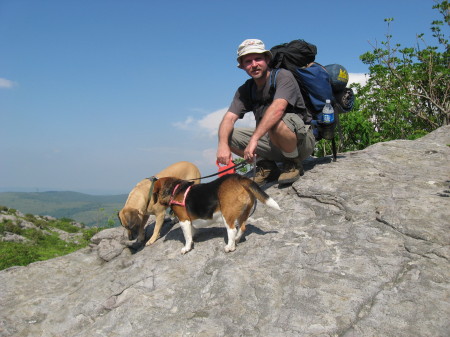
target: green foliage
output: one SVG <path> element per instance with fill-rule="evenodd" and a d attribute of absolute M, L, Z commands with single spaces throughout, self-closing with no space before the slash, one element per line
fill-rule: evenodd
<path fill-rule="evenodd" d="M 2 257 L 0 260 L 0 270 L 8 268 L 12 266 L 24 266 L 28 264 L 39 260 L 39 255 L 35 250 L 31 249 L 29 245 L 25 244 L 18 243 L 12 242 L 0 242 L 0 254 Z"/>
<path fill-rule="evenodd" d="M 386 40 L 378 44 L 373 45 L 373 50 L 364 54 L 360 57 L 363 62 L 369 66 L 370 76 L 366 85 L 359 88 L 358 93 L 361 103 L 359 110 L 373 125 L 373 131 L 378 133 L 379 141 L 385 141 L 395 139 L 410 139 L 428 133 L 441 126 L 449 123 L 450 119 L 450 45 L 441 30 L 444 21 L 433 21 L 431 25 L 433 35 L 437 40 L 437 46 L 428 46 L 422 33 L 417 35 L 417 45 L 413 47 L 402 48 L 400 44 L 394 44 L 392 36 L 389 32 L 390 26 L 394 19 L 385 19 L 388 25 L 388 32 L 385 36 Z M 434 6 L 444 17 L 448 26 L 448 1 L 441 1 Z"/>
<path fill-rule="evenodd" d="M 238 168 L 236 172 L 241 174 L 243 175 L 247 173 L 252 167 L 252 165 L 247 163 L 247 164 L 239 168 Z M 233 160 L 234 164 L 237 165 L 242 164 L 240 163 L 247 162 L 242 158 L 237 158 Z"/>
<path fill-rule="evenodd" d="M 51 225 L 54 227 L 67 232 L 70 233 L 76 233 L 80 231 L 80 228 L 74 225 L 73 224 L 73 220 L 68 219 L 62 220 L 64 219 L 60 219 L 60 220 L 52 222 Z"/>
<path fill-rule="evenodd" d="M 2 235 L 6 232 L 10 232 L 11 233 L 20 235 L 22 233 L 22 229 L 18 226 L 14 224 L 11 220 L 7 220 L 1 223 L 0 224 L 0 235 Z"/>
<path fill-rule="evenodd" d="M 117 219 L 117 215 L 119 211 L 119 209 L 113 209 L 115 210 L 111 213 L 106 213 L 108 212 L 104 208 L 99 208 L 97 212 L 97 226 L 109 228 L 111 228 L 115 227 Z"/>
<path fill-rule="evenodd" d="M 356 84 L 352 86 L 357 93 L 357 97 L 353 111 L 339 116 L 342 137 L 340 151 L 360 150 L 374 143 L 398 139 L 417 139 L 439 127 L 450 123 L 450 47 L 447 36 L 443 33 L 443 28 L 449 28 L 449 1 L 435 1 L 434 7 L 442 16 L 444 20 L 436 20 L 431 23 L 432 36 L 436 39 L 436 45 L 428 45 L 424 38 L 424 34 L 417 34 L 417 44 L 412 47 L 404 47 L 393 42 L 393 36 L 389 31 L 395 18 L 384 19 L 388 26 L 388 31 L 385 36 L 385 41 L 372 45 L 373 50 L 361 55 L 360 60 L 369 66 L 369 74 L 367 83 L 363 86 Z M 317 145 L 315 154 L 319 156 L 331 154 L 331 142 L 322 140 Z M 337 131 L 335 139 L 339 139 Z"/>
<path fill-rule="evenodd" d="M 7 233 L 12 233 L 24 237 L 27 241 L 23 243 L 17 242 L 4 242 L 0 241 L 0 270 L 14 266 L 24 266 L 36 261 L 41 261 L 68 254 L 86 246 L 90 243 L 91 238 L 106 227 L 81 228 L 73 225 L 73 220 L 66 218 L 46 221 L 28 213 L 22 219 L 32 223 L 38 228 L 22 228 L 11 220 L 4 220 L 0 225 L 0 236 L 4 236 Z M 60 230 L 73 234 L 79 234 L 72 239 L 67 241 L 61 239 L 56 229 Z M 16 211 L 7 208 L 1 207 L 2 211 L 8 214 L 17 216 Z"/>
<path fill-rule="evenodd" d="M 89 243 L 90 239 L 96 234 L 103 230 L 105 228 L 97 227 L 90 227 L 92 228 L 88 228 L 84 230 L 83 231 L 83 240 L 88 243 Z"/>

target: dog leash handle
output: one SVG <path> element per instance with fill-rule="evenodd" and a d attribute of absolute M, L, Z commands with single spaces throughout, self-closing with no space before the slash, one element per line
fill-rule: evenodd
<path fill-rule="evenodd" d="M 231 174 L 236 173 L 235 166 L 236 168 L 236 166 L 231 159 L 228 165 L 221 166 L 217 160 L 216 162 L 216 166 L 217 164 L 219 174 L 218 175 L 219 177 L 223 176 L 227 174 Z"/>

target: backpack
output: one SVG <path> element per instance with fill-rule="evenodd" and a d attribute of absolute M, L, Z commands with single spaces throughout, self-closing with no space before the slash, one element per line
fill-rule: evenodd
<path fill-rule="evenodd" d="M 349 111 L 353 108 L 354 96 L 351 88 L 346 88 L 348 81 L 348 72 L 342 65 L 334 64 L 323 66 L 318 63 L 314 62 L 317 51 L 316 46 L 303 40 L 293 40 L 293 41 L 275 46 L 271 50 L 273 57 L 268 66 L 275 70 L 274 78 L 276 75 L 276 69 L 283 68 L 289 70 L 294 76 L 298 83 L 307 107 L 314 116 L 321 112 L 325 103 L 326 99 L 330 99 L 334 107 L 338 104 L 342 111 L 338 111 L 344 113 Z M 274 85 L 276 81 L 271 79 L 271 83 Z"/>
<path fill-rule="evenodd" d="M 294 76 L 298 83 L 305 102 L 306 107 L 311 114 L 313 119 L 311 124 L 315 126 L 313 130 L 316 140 L 325 139 L 332 140 L 333 156 L 333 160 L 336 161 L 337 154 L 334 136 L 334 132 L 336 124 L 339 126 L 339 121 L 338 114 L 348 112 L 353 108 L 354 98 L 353 90 L 350 88 L 346 88 L 348 81 L 348 72 L 342 65 L 334 64 L 323 66 L 315 62 L 314 63 L 317 52 L 316 46 L 303 40 L 293 40 L 293 41 L 275 46 L 271 50 L 273 57 L 268 66 L 274 70 L 271 73 L 270 84 L 271 96 L 273 97 L 275 91 L 276 81 L 276 75 L 279 69 L 282 68 L 289 70 Z M 331 102 L 335 111 L 335 123 L 326 126 L 320 123 L 320 114 L 328 98 Z"/>

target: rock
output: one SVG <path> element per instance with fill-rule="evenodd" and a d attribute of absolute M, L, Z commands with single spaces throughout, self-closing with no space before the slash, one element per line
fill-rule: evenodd
<path fill-rule="evenodd" d="M 43 216 L 42 217 L 42 218 L 48 221 L 55 221 L 58 219 L 52 216 L 46 215 L 45 215 Z"/>
<path fill-rule="evenodd" d="M 70 223 L 74 226 L 82 229 L 86 227 L 84 224 L 73 221 L 73 222 Z"/>
<path fill-rule="evenodd" d="M 14 233 L 6 232 L 2 235 L 4 236 L 0 236 L 0 241 L 7 242 L 15 242 L 20 243 L 26 242 L 30 241 L 26 238 L 20 235 Z"/>
<path fill-rule="evenodd" d="M 265 191 L 281 205 L 282 213 L 259 204 L 250 218 L 245 238 L 233 253 L 224 253 L 226 229 L 221 225 L 200 229 L 195 239 L 194 249 L 186 255 L 179 254 L 184 240 L 180 227 L 169 220 L 164 224 L 160 239 L 150 246 L 136 250 L 128 248 L 123 228 L 105 230 L 94 236 L 90 247 L 59 258 L 0 271 L 0 336 L 268 336 L 272 337 L 325 336 L 368 337 L 449 336 L 450 250 L 449 212 L 450 204 L 450 126 L 445 126 L 416 141 L 395 141 L 376 144 L 362 151 L 340 154 L 336 163 L 326 159 L 311 159 L 305 166 L 305 175 L 291 187 L 282 189 L 272 186 Z"/>
<path fill-rule="evenodd" d="M 79 244 L 79 242 L 78 240 L 82 238 L 83 234 L 84 233 L 69 233 L 63 230 L 53 227 L 51 227 L 50 230 L 55 233 L 57 233 L 60 240 L 71 243 Z"/>
<path fill-rule="evenodd" d="M 95 245 L 91 245 L 91 247 L 97 250 L 97 253 L 100 258 L 105 261 L 109 261 L 113 259 L 121 254 L 125 247 L 123 242 L 124 240 L 124 232 L 122 227 L 118 228 L 113 228 L 104 230 L 92 237 L 91 242 Z"/>
<path fill-rule="evenodd" d="M 0 223 L 7 221 L 12 221 L 15 225 L 17 222 L 17 217 L 13 215 L 7 214 L 0 214 Z"/>
<path fill-rule="evenodd" d="M 124 232 L 122 227 L 117 227 L 119 228 L 112 228 L 104 230 L 96 234 L 91 238 L 91 242 L 95 244 L 99 244 L 102 240 L 112 240 L 121 241 L 122 237 L 124 237 Z"/>
<path fill-rule="evenodd" d="M 25 229 L 35 229 L 39 228 L 32 223 L 32 222 L 24 220 L 19 221 L 19 224 L 18 224 L 20 228 Z"/>

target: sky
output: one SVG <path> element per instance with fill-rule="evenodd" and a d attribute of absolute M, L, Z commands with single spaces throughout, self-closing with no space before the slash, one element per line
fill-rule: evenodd
<path fill-rule="evenodd" d="M 12 191 L 33 192 L 56 191 L 73 191 L 97 195 L 126 194 L 140 181 L 157 173 L 172 163 L 183 160 L 191 161 L 199 167 L 203 177 L 217 172 L 215 161 L 218 126 L 231 101 L 235 91 L 248 77 L 244 71 L 237 68 L 236 53 L 238 45 L 247 38 L 261 39 L 267 48 L 296 39 L 303 39 L 316 45 L 318 50 L 316 61 L 324 65 L 335 63 L 343 65 L 350 74 L 350 82 L 362 82 L 369 68 L 358 58 L 385 39 L 387 28 L 384 18 L 394 18 L 390 28 L 394 41 L 408 48 L 416 43 L 416 33 L 424 33 L 430 43 L 434 43 L 430 30 L 431 22 L 441 18 L 433 6 L 434 0 L 317 0 L 313 1 L 180 0 L 152 1 L 130 0 L 0 0 L 0 192 Z M 252 118 L 245 118 L 239 125 L 252 125 Z"/>

